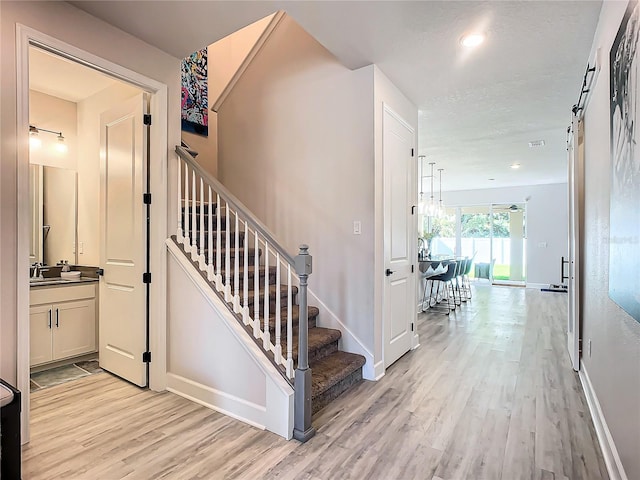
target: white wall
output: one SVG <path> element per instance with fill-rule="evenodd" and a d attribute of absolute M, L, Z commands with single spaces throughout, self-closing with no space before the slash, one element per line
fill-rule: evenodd
<path fill-rule="evenodd" d="M 170 254 L 168 260 L 168 306 L 167 313 L 168 331 L 171 339 L 167 362 L 167 382 L 169 390 L 260 428 L 265 428 L 288 439 L 293 435 L 293 389 L 265 356 L 261 349 L 244 329 L 222 300 L 213 292 L 208 284 L 174 243 L 170 241 Z"/>
<path fill-rule="evenodd" d="M 102 112 L 139 93 L 139 89 L 124 83 L 117 82 L 113 85 L 77 103 L 78 141 L 78 242 L 83 244 L 82 253 L 78 253 L 78 263 L 82 265 L 95 266 L 100 266 L 100 227 L 99 223 L 100 203 L 100 116 Z"/>
<path fill-rule="evenodd" d="M 45 132 L 39 133 L 38 137 L 42 143 L 39 148 L 30 148 L 30 163 L 68 169 L 75 170 L 78 156 L 77 145 L 77 108 L 76 103 L 36 91 L 30 89 L 29 121 L 31 125 L 49 130 L 62 132 L 68 150 L 62 153 L 55 148 L 58 144 L 57 135 Z"/>
<path fill-rule="evenodd" d="M 532 284 L 536 286 L 561 283 L 560 263 L 562 256 L 567 257 L 568 251 L 567 206 L 567 184 L 536 185 L 462 191 L 452 192 L 443 192 L 443 200 L 447 207 L 496 203 L 524 203 L 528 197 L 526 224 L 527 233 L 526 258 L 526 268 L 527 284 Z"/>
<path fill-rule="evenodd" d="M 582 309 L 583 345 L 591 341 L 591 354 L 583 354 L 581 367 L 587 371 L 628 479 L 640 479 L 640 324 L 628 315 L 608 297 L 610 236 L 609 225 L 609 213 L 611 174 L 609 110 L 609 53 L 623 15 L 627 2 L 604 2 L 591 53 L 592 58 L 596 50 L 600 49 L 602 67 L 591 90 L 585 113 L 585 201 L 583 286 Z"/>
<path fill-rule="evenodd" d="M 29 122 L 39 128 L 62 132 L 65 139 L 66 151 L 59 151 L 57 135 L 41 131 L 38 136 L 42 144 L 35 148 L 30 147 L 29 163 L 45 166 L 43 174 L 43 224 L 50 226 L 44 245 L 42 261 L 52 265 L 64 259 L 73 264 L 75 260 L 75 234 L 76 174 L 78 153 L 77 116 L 77 107 L 76 103 L 36 91 L 30 89 Z M 42 239 L 42 230 L 38 233 Z M 40 229 L 40 225 L 32 227 Z"/>
<path fill-rule="evenodd" d="M 374 256 L 374 170 L 373 67 L 349 71 L 289 17 L 285 17 L 229 95 L 218 114 L 219 142 L 219 178 L 276 236 L 290 253 L 296 255 L 299 244 L 308 243 L 314 262 L 309 287 L 372 353 L 374 342 L 373 316 L 374 312 L 373 274 Z M 362 235 L 353 235 L 353 220 L 362 221 Z M 319 325 L 328 325 L 329 315 L 320 314 Z"/>
<path fill-rule="evenodd" d="M 16 383 L 16 339 L 17 295 L 16 283 L 18 264 L 17 245 L 19 240 L 17 229 L 17 174 L 18 148 L 25 154 L 21 158 L 27 158 L 26 151 L 27 145 L 17 145 L 16 118 L 17 106 L 16 91 L 16 24 L 20 23 L 122 66 L 152 78 L 168 86 L 168 140 L 167 151 L 172 152 L 174 147 L 180 140 L 180 83 L 179 60 L 79 10 L 65 2 L 25 2 L 1 1 L 0 6 L 0 96 L 1 159 L 0 172 L 0 223 L 2 227 L 0 233 L 0 329 L 1 333 L 0 346 L 0 376 L 12 383 Z M 27 269 L 26 261 L 18 268 Z"/>
<path fill-rule="evenodd" d="M 275 14 L 273 14 L 249 25 L 208 46 L 207 50 L 208 66 L 208 76 L 207 80 L 209 113 L 208 118 L 208 137 L 189 132 L 183 131 L 181 136 L 187 144 L 199 154 L 197 158 L 199 164 L 212 175 L 217 176 L 218 172 L 218 126 L 217 113 L 211 109 L 241 65 L 259 38 L 264 32 Z"/>

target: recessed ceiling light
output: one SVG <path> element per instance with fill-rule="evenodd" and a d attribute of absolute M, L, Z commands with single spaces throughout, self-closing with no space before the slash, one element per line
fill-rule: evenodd
<path fill-rule="evenodd" d="M 483 43 L 485 39 L 485 35 L 480 33 L 474 33 L 470 34 L 463 35 L 460 41 L 461 45 L 465 47 L 470 48 L 476 47 Z"/>
<path fill-rule="evenodd" d="M 529 147 L 531 148 L 542 147 L 545 145 L 545 141 L 543 140 L 536 140 L 534 141 L 530 141 L 529 143 Z"/>
<path fill-rule="evenodd" d="M 491 181 L 495 181 L 495 178 L 490 178 L 487 180 Z"/>
<path fill-rule="evenodd" d="M 518 169 L 520 168 L 520 164 L 519 163 L 515 163 L 511 165 L 510 168 L 514 169 Z"/>

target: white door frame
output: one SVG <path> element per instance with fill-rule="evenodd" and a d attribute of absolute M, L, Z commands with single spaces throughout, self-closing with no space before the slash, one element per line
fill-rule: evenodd
<path fill-rule="evenodd" d="M 153 201 L 151 211 L 150 248 L 150 262 L 154 281 L 150 285 L 150 309 L 149 338 L 153 359 L 149 366 L 149 385 L 152 390 L 161 391 L 166 389 L 166 251 L 165 242 L 167 235 L 167 168 L 168 154 L 167 97 L 167 85 L 121 66 L 19 23 L 16 28 L 17 124 L 17 205 L 18 211 L 17 230 L 17 387 L 22 393 L 22 443 L 29 442 L 30 399 L 29 330 L 29 240 L 30 231 L 28 130 L 29 124 L 29 46 L 34 45 L 65 58 L 102 72 L 142 89 L 152 94 L 150 109 L 153 120 L 150 145 L 151 166 L 150 170 Z"/>

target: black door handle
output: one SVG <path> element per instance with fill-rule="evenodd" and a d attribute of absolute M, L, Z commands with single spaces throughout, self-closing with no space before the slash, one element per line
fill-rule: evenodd
<path fill-rule="evenodd" d="M 389 276 L 394 273 L 392 270 L 388 269 L 386 269 L 386 273 L 385 271 L 386 276 Z"/>
<path fill-rule="evenodd" d="M 49 309 L 48 314 L 48 328 L 52 329 L 52 309 Z"/>
<path fill-rule="evenodd" d="M 561 283 L 563 283 L 565 279 L 569 279 L 569 275 L 565 276 L 564 271 L 565 271 L 564 266 L 565 264 L 569 264 L 569 260 L 565 260 L 564 256 L 562 256 L 561 259 Z"/>

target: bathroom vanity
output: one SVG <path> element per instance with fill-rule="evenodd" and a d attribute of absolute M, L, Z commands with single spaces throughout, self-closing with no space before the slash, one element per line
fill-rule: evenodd
<path fill-rule="evenodd" d="M 32 281 L 30 291 L 30 366 L 36 366 L 90 353 L 97 352 L 96 331 L 97 315 L 96 310 L 97 278 L 84 278 L 69 281 L 45 279 L 40 283 Z"/>

